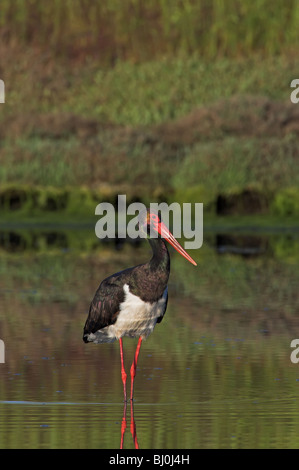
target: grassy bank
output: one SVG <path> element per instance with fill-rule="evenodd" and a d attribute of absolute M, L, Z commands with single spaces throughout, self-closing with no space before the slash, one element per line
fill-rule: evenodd
<path fill-rule="evenodd" d="M 2 218 L 46 216 L 58 212 L 65 216 L 93 217 L 95 205 L 102 201 L 115 201 L 117 194 L 127 194 L 128 200 L 155 201 L 204 202 L 206 213 L 215 216 L 256 214 L 297 219 L 299 212 L 298 194 L 299 178 L 296 168 L 299 156 L 299 106 L 290 102 L 290 81 L 298 75 L 299 59 L 293 56 L 262 57 L 253 55 L 250 59 L 220 59 L 215 62 L 204 60 L 197 55 L 181 58 L 171 58 L 139 64 L 121 62 L 111 69 L 100 68 L 96 62 L 91 61 L 79 69 L 58 59 L 54 61 L 42 55 L 34 48 L 22 49 L 18 46 L 12 55 L 7 54 L 7 67 L 3 69 L 6 86 L 6 104 L 1 106 L 0 125 L 0 209 Z"/>
<path fill-rule="evenodd" d="M 0 75 L 6 86 L 6 103 L 1 108 L 1 137 L 7 136 L 32 135 L 64 138 L 72 134 L 88 137 L 96 132 L 111 129 L 111 125 L 130 126 L 149 126 L 166 122 L 184 117 L 196 108 L 203 106 L 208 106 L 221 100 L 240 95 L 249 95 L 290 102 L 291 81 L 298 77 L 299 59 L 296 53 L 291 54 L 287 52 L 279 56 L 264 56 L 258 53 L 250 56 L 231 59 L 221 57 L 216 60 L 207 60 L 197 53 L 190 56 L 171 56 L 138 64 L 127 62 L 118 62 L 114 67 L 106 68 L 98 61 L 88 61 L 80 67 L 58 58 L 52 58 L 39 48 L 5 47 L 0 43 L 0 57 L 5 57 L 5 62 L 0 60 Z M 242 103 L 239 104 L 239 114 L 242 109 Z"/>
<path fill-rule="evenodd" d="M 112 191 L 111 188 L 94 191 L 85 187 L 71 188 L 73 187 L 60 188 L 33 186 L 7 185 L 0 188 L 0 202 L 1 224 L 26 221 L 44 222 L 63 224 L 73 222 L 80 223 L 95 223 L 95 207 L 102 202 L 111 202 L 117 210 L 117 194 L 124 194 L 127 198 L 127 204 L 138 201 L 147 205 L 151 202 L 169 202 L 190 203 L 203 202 L 205 219 L 213 224 L 224 224 L 224 221 L 232 227 L 249 224 L 253 226 L 269 224 L 273 226 L 279 224 L 294 225 L 298 226 L 299 204 L 299 192 L 298 187 L 290 187 L 275 191 L 271 194 L 261 188 L 250 187 L 240 191 L 223 193 L 207 193 L 203 185 L 175 191 L 170 194 L 162 191 L 151 196 L 140 188 L 134 191 L 129 187 Z"/>
<path fill-rule="evenodd" d="M 0 25 L 3 29 L 1 39 L 7 43 L 14 43 L 17 39 L 25 46 L 37 44 L 52 50 L 55 55 L 79 59 L 87 55 L 110 65 L 118 60 L 129 59 L 135 61 L 182 53 L 188 54 L 198 52 L 203 58 L 213 58 L 225 55 L 232 57 L 251 54 L 258 50 L 268 54 L 275 54 L 289 48 L 297 48 L 299 43 L 298 25 L 299 7 L 295 0 L 284 1 L 258 0 L 252 2 L 241 0 L 232 0 L 228 2 L 221 0 L 153 0 L 149 2 L 142 2 L 134 0 L 111 0 L 107 2 L 87 0 L 74 0 L 70 2 L 56 2 L 42 3 L 37 0 L 12 2 L 8 0 L 2 0 Z"/>

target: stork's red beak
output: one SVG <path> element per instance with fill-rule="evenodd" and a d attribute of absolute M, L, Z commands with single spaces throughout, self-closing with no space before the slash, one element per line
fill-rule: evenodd
<path fill-rule="evenodd" d="M 175 238 L 169 230 L 164 223 L 159 221 L 156 225 L 156 229 L 160 235 L 168 241 L 176 250 L 179 253 L 184 257 L 191 263 L 196 266 L 197 266 L 197 264 L 191 257 L 183 248 L 180 244 Z"/>

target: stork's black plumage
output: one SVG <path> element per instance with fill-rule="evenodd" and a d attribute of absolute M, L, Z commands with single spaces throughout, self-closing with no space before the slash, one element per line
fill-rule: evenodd
<path fill-rule="evenodd" d="M 152 213 L 148 210 L 140 224 L 147 236 L 153 251 L 153 255 L 150 261 L 122 271 L 112 275 L 103 280 L 96 292 L 90 306 L 88 317 L 84 326 L 83 339 L 86 343 L 91 342 L 97 343 L 112 342 L 118 339 L 120 343 L 122 377 L 124 388 L 124 396 L 126 401 L 126 375 L 123 362 L 123 351 L 122 336 L 139 337 L 134 360 L 131 369 L 131 399 L 133 399 L 133 384 L 136 371 L 137 361 L 142 340 L 152 332 L 156 324 L 162 321 L 167 307 L 168 293 L 167 286 L 170 270 L 170 260 L 168 250 L 165 243 L 164 238 L 176 248 L 183 256 L 196 265 L 194 261 L 179 244 L 164 224 L 160 220 L 157 215 Z M 152 227 L 159 234 L 158 238 L 151 238 L 147 235 Z"/>

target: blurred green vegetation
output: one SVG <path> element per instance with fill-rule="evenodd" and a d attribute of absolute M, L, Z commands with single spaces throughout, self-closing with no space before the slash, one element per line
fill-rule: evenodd
<path fill-rule="evenodd" d="M 71 136 L 85 138 L 100 134 L 102 139 L 110 140 L 114 125 L 131 126 L 150 126 L 183 117 L 198 107 L 236 96 L 240 96 L 240 101 L 234 107 L 230 107 L 230 101 L 221 112 L 225 114 L 228 122 L 237 122 L 242 115 L 246 115 L 247 107 L 254 106 L 246 101 L 246 95 L 289 101 L 291 92 L 290 82 L 297 77 L 299 59 L 296 53 L 263 57 L 259 52 L 250 56 L 241 56 L 235 59 L 220 57 L 215 60 L 206 59 L 196 52 L 186 56 L 166 56 L 161 59 L 138 63 L 127 61 L 118 62 L 112 67 L 106 68 L 98 61 L 87 61 L 80 65 L 58 58 L 44 57 L 42 51 L 29 48 L 24 50 L 19 48 L 11 51 L 2 45 L 3 53 L 8 53 L 5 64 L 0 62 L 0 73 L 6 84 L 6 103 L 1 108 L 1 121 L 6 123 L 1 129 L 1 135 L 14 138 L 19 136 L 42 138 L 48 137 L 62 141 Z M 219 138 L 225 136 L 225 132 L 218 129 L 216 121 L 216 127 L 210 129 L 209 137 Z M 262 107 L 258 111 L 253 108 L 259 117 L 265 115 L 267 110 Z M 279 122 L 282 116 L 276 115 Z"/>
<path fill-rule="evenodd" d="M 254 2 L 238 0 L 225 1 L 221 0 L 152 0 L 148 3 L 137 0 L 111 0 L 107 2 L 84 0 L 73 0 L 69 2 L 52 1 L 46 4 L 35 0 L 20 0 L 13 2 L 9 0 L 1 0 L 1 25 L 4 30 L 3 37 L 6 42 L 14 42 L 17 36 L 22 44 L 39 44 L 53 50 L 63 56 L 78 56 L 82 54 L 97 58 L 110 65 L 119 60 L 147 60 L 151 58 L 186 53 L 198 52 L 202 57 L 209 58 L 226 55 L 232 57 L 250 54 L 258 50 L 271 55 L 299 45 L 298 21 L 299 17 L 299 6 L 296 0 L 284 1 L 258 0 Z"/>
<path fill-rule="evenodd" d="M 0 36 L 0 55 L 6 59 L 0 63 L 0 75 L 6 86 L 6 103 L 1 107 L 0 124 L 0 211 L 2 219 L 41 216 L 55 212 L 70 216 L 93 217 L 96 202 L 115 200 L 117 194 L 126 193 L 131 200 L 154 201 L 204 202 L 207 215 L 257 214 L 298 219 L 298 172 L 294 171 L 298 160 L 299 108 L 290 102 L 290 83 L 297 76 L 299 65 L 297 50 L 299 39 L 297 24 L 299 8 L 296 2 L 261 0 L 254 2 L 236 0 L 229 2 L 219 0 L 183 1 L 155 0 L 143 4 L 135 0 L 114 0 L 108 4 L 98 1 L 52 2 L 48 5 L 20 0 L 14 3 L 4 0 L 1 5 Z"/>

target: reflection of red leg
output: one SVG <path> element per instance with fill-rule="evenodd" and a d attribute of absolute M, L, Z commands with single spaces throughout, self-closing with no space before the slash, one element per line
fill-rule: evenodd
<path fill-rule="evenodd" d="M 125 400 L 124 404 L 124 408 L 122 421 L 121 430 L 121 438 L 120 449 L 123 449 L 124 436 L 126 427 L 126 411 L 127 403 Z"/>
<path fill-rule="evenodd" d="M 124 365 L 124 361 L 123 348 L 122 338 L 119 339 L 120 347 L 121 367 L 121 375 L 123 384 L 124 394 L 124 401 L 126 401 L 126 383 L 127 375 L 125 371 Z"/>
<path fill-rule="evenodd" d="M 133 396 L 134 380 L 136 373 L 137 362 L 140 350 L 142 340 L 141 336 L 138 341 L 138 342 L 135 354 L 134 360 L 131 367 L 130 371 L 131 375 L 131 400 L 133 400 Z"/>
<path fill-rule="evenodd" d="M 135 449 L 139 449 L 139 447 L 137 439 L 136 426 L 134 418 L 133 402 L 131 399 L 131 421 L 130 428 L 134 443 Z"/>

